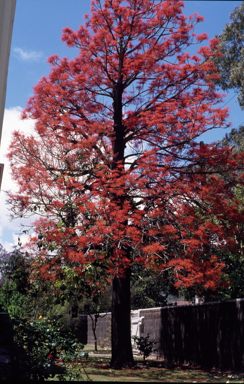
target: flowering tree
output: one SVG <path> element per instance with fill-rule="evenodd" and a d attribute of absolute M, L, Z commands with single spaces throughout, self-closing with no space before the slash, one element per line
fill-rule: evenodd
<path fill-rule="evenodd" d="M 134 260 L 146 266 L 171 273 L 177 286 L 196 286 L 199 291 L 204 287 L 216 287 L 220 280 L 223 264 L 214 253 L 214 247 L 234 246 L 231 227 L 226 228 L 226 217 L 232 215 L 237 220 L 243 219 L 233 203 L 232 187 L 236 181 L 239 154 L 232 154 L 230 149 L 198 144 L 197 139 L 203 133 L 214 128 L 227 126 L 227 110 L 218 107 L 222 96 L 216 93 L 213 81 L 217 75 L 211 59 L 217 54 L 217 39 L 211 40 L 208 47 L 201 47 L 194 56 L 184 51 L 195 42 L 201 42 L 207 38 L 206 34 L 196 36 L 193 32 L 194 24 L 203 20 L 198 14 L 186 18 L 182 13 L 183 1 L 128 0 L 91 0 L 91 16 L 86 16 L 87 21 L 76 33 L 69 28 L 64 29 L 62 38 L 68 46 L 78 49 L 77 57 L 70 59 L 53 56 L 49 59 L 51 66 L 50 74 L 37 84 L 22 117 L 35 119 L 35 134 L 27 136 L 15 131 L 9 153 L 13 177 L 19 185 L 18 193 L 8 195 L 12 209 L 18 216 L 33 213 L 43 216 L 34 224 L 36 232 L 41 234 L 40 254 L 42 258 L 40 273 L 55 278 L 65 262 L 86 278 L 85 269 L 90 265 L 102 264 L 107 279 L 112 278 L 112 367 L 119 368 L 133 365 L 130 331 L 130 268 Z M 219 177 L 228 171 L 229 178 Z M 32 238 L 34 245 L 39 240 Z"/>

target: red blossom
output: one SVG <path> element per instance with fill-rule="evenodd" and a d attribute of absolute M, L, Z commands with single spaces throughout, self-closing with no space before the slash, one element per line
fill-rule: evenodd
<path fill-rule="evenodd" d="M 61 39 L 70 47 L 79 47 L 78 56 L 72 59 L 61 59 L 56 55 L 49 59 L 51 73 L 39 81 L 21 117 L 36 120 L 33 135 L 14 133 L 8 156 L 11 164 L 12 176 L 18 185 L 18 192 L 8 194 L 12 210 L 18 215 L 40 214 L 44 217 L 34 223 L 35 232 L 44 234 L 39 250 L 36 249 L 37 237 L 31 236 L 28 250 L 40 256 L 39 273 L 54 279 L 62 263 L 68 263 L 82 274 L 90 264 L 102 264 L 109 276 L 122 276 L 135 260 L 145 265 L 163 270 L 172 269 L 177 287 L 197 285 L 213 289 L 219 284 L 223 264 L 215 254 L 214 249 L 234 248 L 238 224 L 244 221 L 238 200 L 234 198 L 233 187 L 244 182 L 238 167 L 244 156 L 232 153 L 231 148 L 220 148 L 214 144 L 198 145 L 199 137 L 210 129 L 228 127 L 228 109 L 218 107 L 224 96 L 217 92 L 212 81 L 217 75 L 213 58 L 219 55 L 217 38 L 192 55 L 184 50 L 194 39 L 201 42 L 208 37 L 205 33 L 198 35 L 193 33 L 194 23 L 204 20 L 196 14 L 188 18 L 182 14 L 183 2 L 174 0 L 158 1 L 147 0 L 105 1 L 93 0 L 90 15 L 76 32 L 66 27 Z"/>

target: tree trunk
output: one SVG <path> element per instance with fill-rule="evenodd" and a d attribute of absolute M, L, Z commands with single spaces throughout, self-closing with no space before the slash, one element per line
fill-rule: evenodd
<path fill-rule="evenodd" d="M 89 315 L 91 319 L 92 324 L 92 328 L 94 339 L 94 349 L 96 353 L 98 351 L 97 346 L 97 339 L 96 330 L 97 322 L 99 315 L 98 313 L 98 315 L 96 314 L 95 313 L 94 318 L 93 320 L 93 316 L 94 315 L 90 314 Z"/>
<path fill-rule="evenodd" d="M 113 281 L 112 300 L 112 352 L 111 367 L 115 369 L 128 368 L 132 367 L 135 363 L 133 358 L 131 340 L 131 329 L 130 306 L 130 269 L 127 269 L 125 278 L 115 277 Z"/>
<path fill-rule="evenodd" d="M 115 277 L 113 280 L 112 291 L 112 352 L 111 367 L 115 369 L 128 368 L 134 366 L 134 361 L 132 352 L 131 337 L 130 299 L 130 268 L 128 268 L 125 273 L 125 278 Z M 122 101 L 122 97 L 124 89 L 122 83 L 123 77 L 122 73 L 123 63 L 123 53 L 121 53 L 119 68 L 119 79 L 113 91 L 114 129 L 113 152 L 112 170 L 118 169 L 117 170 L 120 174 L 120 169 L 117 165 L 124 165 L 125 137 L 125 128 L 123 124 Z M 115 192 L 111 197 L 118 207 L 123 209 L 124 197 L 120 196 L 118 197 Z M 125 218 L 124 225 L 127 225 L 127 219 Z"/>

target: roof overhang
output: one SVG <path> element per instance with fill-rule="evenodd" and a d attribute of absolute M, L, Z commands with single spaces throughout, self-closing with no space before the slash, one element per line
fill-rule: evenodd
<path fill-rule="evenodd" d="M 10 51 L 12 34 L 13 26 L 16 4 L 16 0 L 0 0 L 0 142 L 1 144 L 2 128 L 3 120 L 5 105 L 7 82 L 8 67 Z M 0 164 L 0 189 L 1 187 L 3 168 L 3 164 Z"/>
<path fill-rule="evenodd" d="M 4 164 L 0 163 L 0 191 L 1 189 L 2 178 L 3 176 Z"/>

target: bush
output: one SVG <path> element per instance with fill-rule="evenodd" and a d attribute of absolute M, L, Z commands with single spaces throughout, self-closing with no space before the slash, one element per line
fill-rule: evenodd
<path fill-rule="evenodd" d="M 12 314 L 16 313 L 16 315 L 20 316 L 24 313 L 22 309 L 25 301 L 25 296 L 18 291 L 16 282 L 14 282 L 6 280 L 2 288 L 1 287 L 0 298 L 0 305 L 3 310 Z"/>
<path fill-rule="evenodd" d="M 73 372 L 70 366 L 66 363 L 71 360 L 76 360 L 80 357 L 88 357 L 87 353 L 81 352 L 85 345 L 77 342 L 72 333 L 63 327 L 58 319 L 54 321 L 40 316 L 40 318 L 36 320 L 16 317 L 12 317 L 12 321 L 14 333 L 14 342 L 20 347 L 24 348 L 26 354 L 24 363 L 26 379 L 32 380 L 43 380 L 58 373 L 62 375 L 62 379 L 64 374 L 68 375 L 70 380 L 77 378 L 77 373 Z M 55 359 L 61 359 L 62 363 L 62 368 L 57 367 L 55 364 Z"/>
<path fill-rule="evenodd" d="M 154 340 L 149 340 L 149 332 L 146 337 L 142 337 L 134 336 L 131 338 L 135 341 L 137 349 L 139 350 L 142 355 L 143 353 L 143 363 L 145 363 L 145 359 L 153 352 L 153 346 L 158 343 Z"/>

